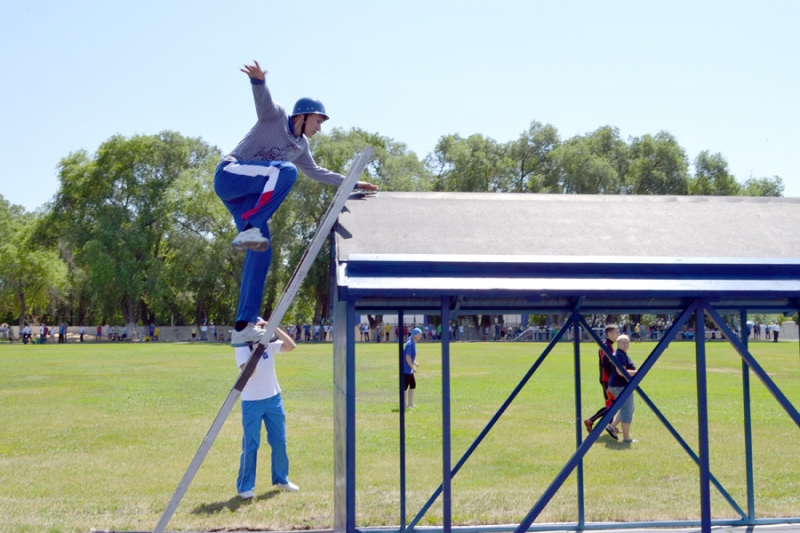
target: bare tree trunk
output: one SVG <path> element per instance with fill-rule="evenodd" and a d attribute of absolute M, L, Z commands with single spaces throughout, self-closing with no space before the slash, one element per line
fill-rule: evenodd
<path fill-rule="evenodd" d="M 327 307 L 326 305 L 323 305 L 323 300 L 317 295 L 314 315 L 313 319 L 312 324 L 320 324 L 320 320 L 323 312 Z"/>
<path fill-rule="evenodd" d="M 198 296 L 196 299 L 194 322 L 196 324 L 204 324 L 202 313 L 202 309 L 203 305 L 202 299 Z"/>
<path fill-rule="evenodd" d="M 123 319 L 126 325 L 128 334 L 128 338 L 130 341 L 133 337 L 134 328 L 136 324 L 136 305 L 132 298 L 126 297 L 124 300 L 122 308 Z"/>
<path fill-rule="evenodd" d="M 21 314 L 20 312 L 19 325 L 20 331 L 24 327 L 24 323 L 25 317 L 27 310 L 24 291 L 20 290 L 19 294 L 20 304 Z"/>

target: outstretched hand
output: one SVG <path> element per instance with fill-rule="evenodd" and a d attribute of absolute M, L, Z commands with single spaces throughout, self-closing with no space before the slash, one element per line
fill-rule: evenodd
<path fill-rule="evenodd" d="M 373 191 L 377 191 L 379 188 L 378 186 L 364 181 L 359 181 L 356 186 L 356 189 Z"/>
<path fill-rule="evenodd" d="M 255 65 L 246 65 L 240 70 L 245 73 L 251 78 L 260 80 L 264 81 L 266 72 L 261 68 L 258 62 L 254 60 Z"/>

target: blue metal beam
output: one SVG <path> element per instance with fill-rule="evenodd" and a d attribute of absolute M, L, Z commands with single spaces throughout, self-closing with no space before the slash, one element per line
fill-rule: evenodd
<path fill-rule="evenodd" d="M 454 477 L 481 443 L 531 378 L 552 350 L 564 336 L 575 319 L 576 313 L 568 317 L 563 326 L 557 333 L 508 397 L 453 468 L 450 478 Z M 407 527 L 405 531 L 412 531 L 442 492 L 443 488 L 441 484 L 434 492 Z"/>
<path fill-rule="evenodd" d="M 684 450 L 692 459 L 699 468 L 701 460 L 688 444 L 644 391 L 640 386 L 636 390 L 640 397 L 656 416 Z M 747 516 L 744 511 L 724 488 L 714 475 L 709 473 L 711 481 L 721 494 L 731 506 L 744 520 Z M 582 316 L 581 321 L 600 348 L 604 350 L 607 354 L 612 355 L 607 346 L 588 325 Z M 611 359 L 612 363 L 618 366 L 615 360 Z"/>
<path fill-rule="evenodd" d="M 751 411 L 750 386 L 750 371 L 746 362 L 742 359 L 743 406 L 744 410 L 745 462 L 746 460 L 746 476 L 748 507 L 747 517 L 751 523 L 755 518 L 754 480 L 753 471 L 753 453 L 752 434 Z M 741 339 L 743 347 L 748 351 L 747 310 L 742 310 L 740 314 L 740 323 Z"/>
<path fill-rule="evenodd" d="M 523 520 L 515 530 L 516 533 L 525 533 L 549 502 L 601 434 L 607 425 L 653 366 L 673 338 L 695 310 L 698 305 L 693 301 L 674 323 L 650 355 L 644 362 L 637 373 L 585 440 Z"/>
<path fill-rule="evenodd" d="M 452 524 L 451 469 L 451 415 L 450 376 L 450 355 L 449 328 L 447 324 L 450 315 L 449 310 L 449 296 L 442 296 L 441 302 L 442 338 L 441 342 L 442 354 L 442 409 L 443 447 L 442 451 L 443 483 L 443 533 L 450 533 Z"/>
<path fill-rule="evenodd" d="M 399 418 L 400 474 L 400 530 L 405 530 L 406 514 L 406 449 L 405 426 L 405 391 L 404 358 L 404 345 L 402 331 L 404 320 L 404 314 L 402 310 L 398 310 L 398 332 L 401 332 L 397 337 L 399 352 L 398 360 L 399 364 Z"/>
<path fill-rule="evenodd" d="M 560 297 L 543 297 L 539 294 L 518 292 L 511 296 L 506 293 L 499 293 L 487 298 L 475 296 L 461 299 L 460 314 L 540 314 L 569 313 L 572 309 L 572 298 Z M 581 308 L 583 314 L 606 314 L 633 313 L 644 314 L 679 314 L 685 307 L 685 298 L 673 297 L 667 298 L 660 294 L 656 300 L 651 296 L 623 299 L 617 294 L 615 298 L 610 295 L 594 295 L 586 299 Z M 417 311 L 422 314 L 439 314 L 441 293 L 423 298 L 418 294 L 414 295 L 404 294 L 400 295 L 371 293 L 360 296 L 356 303 L 356 311 L 362 314 L 394 314 L 398 308 Z M 735 298 L 723 298 L 713 304 L 719 312 L 738 312 L 743 308 L 760 313 L 796 313 L 797 305 L 794 299 L 788 298 L 767 299 Z M 341 301 L 347 300 L 347 291 L 339 291 Z"/>
<path fill-rule="evenodd" d="M 744 278 L 753 280 L 800 279 L 800 259 L 737 258 L 733 259 L 685 257 L 622 257 L 538 256 L 438 255 L 378 254 L 349 254 L 347 262 L 347 275 L 351 277 L 406 277 L 410 275 L 422 277 L 547 277 L 551 276 L 590 279 L 626 278 L 633 279 L 721 279 Z"/>
<path fill-rule="evenodd" d="M 576 449 L 579 449 L 582 443 L 582 435 L 583 425 L 581 413 L 582 409 L 581 402 L 581 383 L 580 360 L 580 343 L 581 339 L 580 328 L 580 322 L 576 320 L 573 327 L 573 339 L 574 365 L 575 409 Z M 577 466 L 577 503 L 578 525 L 583 525 L 585 520 L 584 513 L 584 487 L 583 464 L 581 459 Z M 578 317 L 583 319 L 578 313 Z"/>
<path fill-rule="evenodd" d="M 682 528 L 699 527 L 702 523 L 698 520 L 674 520 L 670 521 L 604 522 L 588 522 L 583 526 L 579 526 L 575 523 L 558 523 L 534 525 L 529 528 L 528 532 L 579 531 L 595 531 L 612 530 L 665 528 Z M 455 526 L 451 529 L 456 533 L 509 533 L 516 530 L 514 525 L 479 525 L 477 526 Z M 796 517 L 778 518 L 767 518 L 755 520 L 753 525 L 779 525 L 800 523 L 800 516 Z M 752 524 L 745 520 L 729 519 L 715 519 L 710 523 L 714 526 L 735 526 L 744 527 Z M 357 533 L 400 533 L 396 528 L 358 528 Z M 443 528 L 435 526 L 425 526 L 414 529 L 418 533 L 441 533 Z"/>
<path fill-rule="evenodd" d="M 705 301 L 697 307 L 695 328 L 696 334 L 696 370 L 698 413 L 698 431 L 700 466 L 700 494 L 701 528 L 704 533 L 711 533 L 711 513 L 709 467 L 708 407 L 707 398 L 707 383 L 706 370 L 704 312 Z"/>

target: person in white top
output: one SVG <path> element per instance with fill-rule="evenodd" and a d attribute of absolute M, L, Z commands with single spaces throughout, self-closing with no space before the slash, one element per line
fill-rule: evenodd
<path fill-rule="evenodd" d="M 780 329 L 780 325 L 776 322 L 774 322 L 772 326 L 773 338 L 773 342 L 778 342 L 779 335 Z"/>
<path fill-rule="evenodd" d="M 239 472 L 236 483 L 239 496 L 244 499 L 250 499 L 254 497 L 256 477 L 257 454 L 260 443 L 262 420 L 266 429 L 268 442 L 271 448 L 272 484 L 276 489 L 295 492 L 300 489 L 288 479 L 289 461 L 286 449 L 286 436 L 285 413 L 275 370 L 275 354 L 291 352 L 296 346 L 292 338 L 279 327 L 276 331 L 278 339 L 269 344 L 244 388 L 241 394 L 243 437 Z M 239 368 L 243 369 L 256 345 L 236 347 L 236 363 Z M 255 327 L 262 328 L 268 323 L 260 319 Z"/>

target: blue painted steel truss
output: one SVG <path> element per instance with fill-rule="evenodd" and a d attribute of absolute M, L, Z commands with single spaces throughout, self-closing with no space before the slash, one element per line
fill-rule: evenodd
<path fill-rule="evenodd" d="M 449 328 L 442 327 L 442 381 L 443 481 L 410 522 L 406 523 L 405 424 L 402 335 L 399 340 L 400 509 L 399 530 L 383 529 L 373 531 L 407 533 L 415 531 L 478 532 L 570 530 L 596 530 L 647 527 L 700 527 L 705 532 L 715 525 L 744 526 L 783 523 L 800 523 L 800 517 L 760 519 L 756 515 L 754 496 L 749 373 L 753 372 L 770 392 L 794 422 L 800 427 L 800 414 L 748 350 L 746 339 L 741 340 L 726 324 L 708 299 L 699 297 L 687 301 L 678 317 L 643 363 L 622 393 L 583 440 L 582 428 L 580 378 L 580 329 L 588 332 L 601 349 L 609 350 L 580 314 L 585 299 L 573 298 L 570 312 L 563 325 L 456 464 L 451 466 L 450 413 Z M 452 527 L 451 482 L 519 394 L 556 345 L 572 327 L 574 333 L 576 450 L 520 523 L 515 527 L 501 526 Z M 582 460 L 621 406 L 635 391 L 700 469 L 700 520 L 621 523 L 586 523 L 584 519 Z M 747 511 L 743 509 L 710 471 L 709 456 L 704 321 L 706 313 L 742 357 L 743 399 L 747 488 Z M 696 321 L 696 345 L 699 449 L 696 453 L 644 391 L 640 384 L 681 329 L 694 314 Z M 360 302 L 347 301 L 346 341 L 348 397 L 347 408 L 348 425 L 346 526 L 342 531 L 367 533 L 374 530 L 355 527 L 355 344 L 354 325 Z M 574 524 L 534 525 L 536 519 L 573 472 L 577 472 L 577 520 Z M 738 519 L 711 520 L 710 489 L 712 484 L 738 515 Z M 441 495 L 444 520 L 442 528 L 418 527 L 418 523 Z M 451 317 L 458 305 L 455 298 L 442 295 L 438 311 L 444 317 Z M 397 309 L 401 325 L 404 312 L 417 311 L 412 305 Z M 741 322 L 746 324 L 747 312 L 740 309 Z"/>

